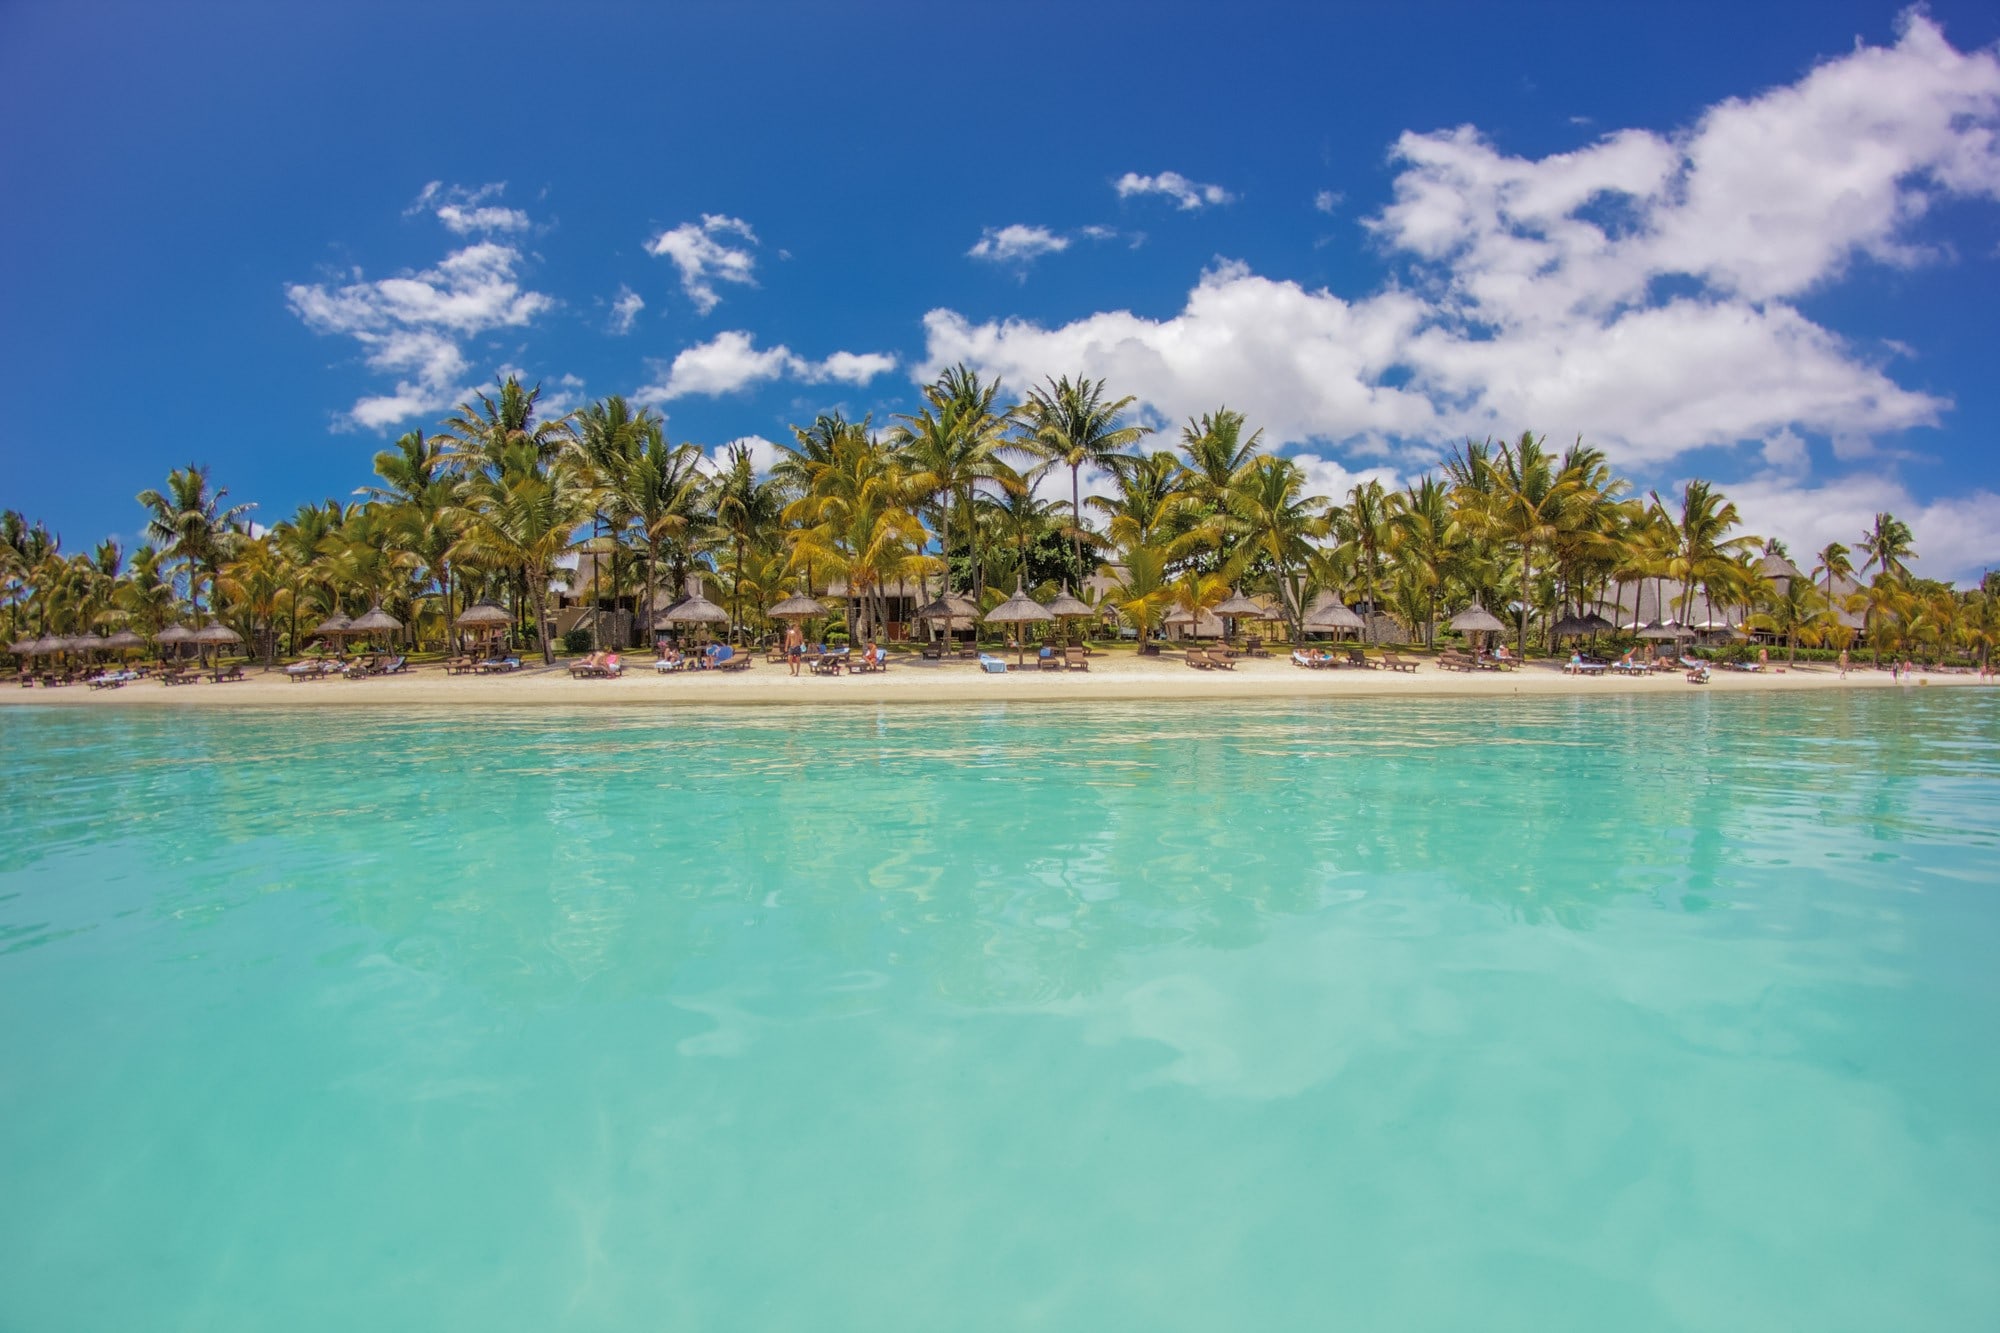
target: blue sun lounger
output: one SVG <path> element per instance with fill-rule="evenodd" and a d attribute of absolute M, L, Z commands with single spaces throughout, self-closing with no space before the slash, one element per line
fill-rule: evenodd
<path fill-rule="evenodd" d="M 982 653 L 979 656 L 979 662 L 982 670 L 987 673 L 1000 674 L 1007 672 L 1007 665 L 1002 658 Z"/>

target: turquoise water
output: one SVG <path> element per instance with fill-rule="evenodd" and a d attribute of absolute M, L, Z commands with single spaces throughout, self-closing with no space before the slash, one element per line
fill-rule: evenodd
<path fill-rule="evenodd" d="M 716 712 L 0 710 L 0 1328 L 11 1330 L 1750 1330 L 1967 1330 L 2000 1324 L 2000 978 L 2000 694 L 1890 692 L 1824 697 Z"/>

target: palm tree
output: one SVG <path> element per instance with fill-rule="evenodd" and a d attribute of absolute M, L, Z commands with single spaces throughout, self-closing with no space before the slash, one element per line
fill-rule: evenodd
<path fill-rule="evenodd" d="M 1678 520 L 1667 514 L 1656 493 L 1652 498 L 1667 521 L 1672 540 L 1663 573 L 1682 584 L 1680 624 L 1689 623 L 1696 587 L 1704 589 L 1711 609 L 1718 603 L 1717 590 L 1735 575 L 1734 556 L 1758 548 L 1762 539 L 1750 536 L 1728 537 L 1739 521 L 1736 507 L 1705 481 L 1695 479 L 1685 486 Z"/>
<path fill-rule="evenodd" d="M 1535 553 L 1556 541 L 1577 510 L 1586 507 L 1584 478 L 1576 472 L 1559 469 L 1540 438 L 1525 431 L 1516 443 L 1503 443 L 1492 460 L 1470 447 L 1455 460 L 1454 475 L 1461 475 L 1460 502 L 1480 526 L 1518 552 L 1520 581 L 1517 651 L 1526 657 L 1526 633 Z"/>
<path fill-rule="evenodd" d="M 224 506 L 227 489 L 210 490 L 208 469 L 192 464 L 170 472 L 165 492 L 149 489 L 138 494 L 137 502 L 147 510 L 146 539 L 157 544 L 166 555 L 181 562 L 187 572 L 190 603 L 197 618 L 201 615 L 200 590 L 204 577 L 212 584 L 236 537 L 238 522 L 254 505 Z"/>
<path fill-rule="evenodd" d="M 1371 615 L 1379 601 L 1383 577 L 1382 557 L 1389 542 L 1389 508 L 1384 487 L 1379 480 L 1370 479 L 1351 488 L 1345 505 L 1333 507 L 1327 517 L 1329 532 L 1339 546 L 1346 548 L 1345 565 L 1352 570 L 1359 597 Z"/>
<path fill-rule="evenodd" d="M 667 560 L 667 586 L 676 590 L 683 587 L 694 557 L 693 544 L 702 507 L 702 450 L 694 444 L 668 445 L 660 418 L 649 413 L 642 418 L 639 447 L 634 453 L 615 453 L 609 460 L 610 473 L 602 479 L 604 501 L 615 529 L 634 528 L 646 555 L 641 597 L 644 634 L 653 635 L 663 550 Z"/>
<path fill-rule="evenodd" d="M 901 452 L 913 488 L 931 499 L 941 555 L 945 560 L 944 591 L 950 593 L 951 520 L 954 508 L 970 513 L 973 489 L 980 481 L 992 481 L 1006 418 L 993 410 L 999 383 L 984 384 L 976 374 L 960 364 L 924 390 L 926 405 L 918 414 L 898 417 L 890 444 Z M 972 565 L 978 566 L 976 545 L 972 551 Z"/>
<path fill-rule="evenodd" d="M 1837 541 L 1832 541 L 1815 556 L 1817 562 L 1809 576 L 1815 578 L 1825 574 L 1825 599 L 1830 606 L 1834 600 L 1834 582 L 1836 578 L 1848 578 L 1854 574 L 1849 548 Z"/>
<path fill-rule="evenodd" d="M 497 394 L 491 397 L 481 392 L 474 403 L 462 404 L 444 424 L 444 441 L 469 471 L 481 471 L 495 477 L 511 465 L 539 472 L 553 462 L 573 437 L 571 415 L 544 422 L 536 420 L 536 406 L 542 392 L 539 384 L 528 389 L 512 374 L 500 382 Z"/>
<path fill-rule="evenodd" d="M 1303 595 L 1295 573 L 1303 567 L 1310 552 L 1308 540 L 1324 534 L 1324 520 L 1314 516 L 1328 504 L 1324 497 L 1304 496 L 1305 477 L 1293 460 L 1267 455 L 1259 457 L 1247 468 L 1227 495 L 1230 513 L 1241 526 L 1247 555 L 1269 570 L 1295 644 L 1299 640 Z"/>
<path fill-rule="evenodd" d="M 731 634 L 741 622 L 741 591 L 746 550 L 755 536 L 775 525 L 783 509 L 777 487 L 757 477 L 747 446 L 735 442 L 728 446 L 723 467 L 713 490 L 715 525 L 729 537 L 734 549 Z"/>
<path fill-rule="evenodd" d="M 411 556 L 419 587 L 435 586 L 442 597 L 442 621 L 449 628 L 454 612 L 453 576 L 449 554 L 460 534 L 452 518 L 459 505 L 462 482 L 454 469 L 443 437 L 427 437 L 413 430 L 396 439 L 393 449 L 375 454 L 374 469 L 381 485 L 363 489 L 374 505 L 384 508 L 384 528 L 395 547 Z"/>
<path fill-rule="evenodd" d="M 1911 529 L 1891 514 L 1883 512 L 1876 515 L 1871 529 L 1862 535 L 1861 550 L 1869 557 L 1861 567 L 1862 573 L 1877 567 L 1882 573 L 1899 579 L 1907 576 L 1906 560 L 1916 558 Z"/>
<path fill-rule="evenodd" d="M 593 491 L 578 481 L 572 468 L 559 466 L 540 471 L 520 466 L 504 466 L 498 476 L 475 477 L 469 488 L 468 504 L 454 515 L 464 531 L 452 552 L 452 559 L 494 565 L 513 571 L 534 614 L 544 662 L 553 663 L 554 655 L 547 600 L 557 558 L 570 548 L 576 530 L 592 517 Z"/>
<path fill-rule="evenodd" d="M 1451 507 L 1449 493 L 1443 481 L 1427 475 L 1390 500 L 1386 550 L 1422 598 L 1425 645 L 1434 648 L 1439 603 L 1451 581 L 1461 575 L 1468 541 Z"/>
<path fill-rule="evenodd" d="M 1764 610 L 1750 617 L 1749 623 L 1752 628 L 1764 629 L 1783 636 L 1788 650 L 1788 662 L 1796 662 L 1796 648 L 1799 638 L 1815 636 L 1829 617 L 1829 608 L 1814 585 L 1806 580 L 1787 579 L 1785 590 L 1768 599 Z"/>
<path fill-rule="evenodd" d="M 1018 411 L 1019 447 L 1051 466 L 1066 466 L 1072 473 L 1072 538 L 1075 573 L 1080 582 L 1083 570 L 1080 474 L 1085 465 L 1109 471 L 1124 451 L 1148 433 L 1144 427 L 1119 425 L 1123 413 L 1136 400 L 1129 396 L 1107 403 L 1104 382 L 1081 377 L 1073 381 L 1066 375 L 1034 390 Z"/>

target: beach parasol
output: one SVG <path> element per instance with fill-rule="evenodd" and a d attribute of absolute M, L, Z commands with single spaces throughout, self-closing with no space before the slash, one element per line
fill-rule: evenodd
<path fill-rule="evenodd" d="M 378 604 L 349 624 L 347 632 L 359 635 L 372 635 L 376 633 L 392 633 L 403 629 L 403 622 L 382 610 Z"/>
<path fill-rule="evenodd" d="M 194 633 L 183 625 L 173 625 L 160 632 L 155 638 L 156 646 L 164 648 L 170 646 L 174 649 L 174 654 L 178 659 L 182 646 L 193 641 Z"/>
<path fill-rule="evenodd" d="M 1601 615 L 1594 612 L 1584 618 L 1584 623 L 1589 626 L 1588 632 L 1593 634 L 1608 632 L 1616 628 L 1612 622 Z"/>
<path fill-rule="evenodd" d="M 703 596 L 699 579 L 690 579 L 692 592 L 681 601 L 656 615 L 654 630 L 670 625 L 682 623 L 716 623 L 727 624 L 729 620 L 728 612 Z"/>
<path fill-rule="evenodd" d="M 144 639 L 131 629 L 121 629 L 104 640 L 103 645 L 107 649 L 121 651 L 144 647 Z"/>
<path fill-rule="evenodd" d="M 1552 636 L 1559 638 L 1585 636 L 1595 631 L 1588 619 L 1572 616 L 1564 616 L 1551 627 Z"/>
<path fill-rule="evenodd" d="M 1301 627 L 1310 630 L 1360 630 L 1366 627 L 1361 616 L 1336 598 L 1327 598 L 1314 603 Z"/>
<path fill-rule="evenodd" d="M 343 614 L 335 612 L 309 631 L 308 638 L 330 638 L 342 640 L 351 631 L 352 622 Z"/>
<path fill-rule="evenodd" d="M 1212 609 L 1215 615 L 1232 617 L 1247 616 L 1263 618 L 1266 609 L 1253 599 L 1237 590 L 1233 590 L 1229 598 Z"/>
<path fill-rule="evenodd" d="M 772 619 L 789 620 L 804 620 L 824 617 L 829 614 L 826 607 L 817 599 L 801 594 L 795 594 L 767 609 L 766 615 Z"/>
<path fill-rule="evenodd" d="M 36 640 L 30 638 L 12 642 L 8 646 L 8 651 L 12 654 L 24 658 L 34 655 L 36 647 Z"/>
<path fill-rule="evenodd" d="M 501 634 L 511 622 L 511 617 L 505 609 L 491 602 L 479 602 L 467 606 L 454 620 L 454 627 L 463 630 L 472 630 L 480 640 Z"/>
<path fill-rule="evenodd" d="M 1506 626 L 1476 602 L 1450 620 L 1448 628 L 1461 632 L 1504 632 Z"/>
<path fill-rule="evenodd" d="M 1096 615 L 1096 609 L 1071 594 L 1067 583 L 1065 581 L 1058 596 L 1049 603 L 1047 609 L 1056 617 L 1059 622 L 1070 619 L 1087 619 Z"/>
<path fill-rule="evenodd" d="M 207 626 L 192 635 L 192 640 L 198 644 L 222 646 L 240 644 L 242 640 L 238 632 L 216 621 L 212 620 Z"/>
<path fill-rule="evenodd" d="M 71 651 L 87 654 L 103 649 L 105 645 L 104 639 L 93 631 L 70 637 L 66 642 Z"/>
<path fill-rule="evenodd" d="M 1025 636 L 1018 627 L 1027 623 L 1053 621 L 1056 617 L 1050 609 L 1028 597 L 1017 580 L 1016 593 L 984 616 L 986 623 L 1012 624 L 1016 626 L 1017 650 L 1017 666 L 1024 661 L 1024 646 Z"/>
<path fill-rule="evenodd" d="M 66 641 L 58 636 L 44 636 L 32 643 L 30 650 L 35 656 L 52 656 L 66 650 Z"/>
<path fill-rule="evenodd" d="M 1678 641 L 1682 636 L 1678 628 L 1665 625 L 1656 619 L 1650 622 L 1638 631 L 1637 637 L 1647 640 L 1664 641 Z"/>

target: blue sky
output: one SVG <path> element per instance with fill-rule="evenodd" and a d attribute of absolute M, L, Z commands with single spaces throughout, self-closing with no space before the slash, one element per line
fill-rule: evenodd
<path fill-rule="evenodd" d="M 0 229 L 0 363 L 11 369 L 1 504 L 47 520 L 73 546 L 136 529 L 134 493 L 195 460 L 266 521 L 366 482 L 371 452 L 513 367 L 565 403 L 619 391 L 657 404 L 676 440 L 774 439 L 829 406 L 886 419 L 938 365 L 965 358 L 1019 386 L 1052 371 L 1100 374 L 1163 427 L 1227 402 L 1306 463 L 1320 492 L 1417 475 L 1466 434 L 1583 435 L 1646 485 L 1710 476 L 1797 553 L 1856 535 L 1879 507 L 1913 522 L 1924 574 L 1963 578 L 2000 561 L 2000 389 L 1991 370 L 2000 321 L 2000 10 L 1945 2 L 1920 11 L 1825 1 L 1799 5 L 474 5 L 11 5 L 0 11 L 0 175 L 12 188 Z"/>

